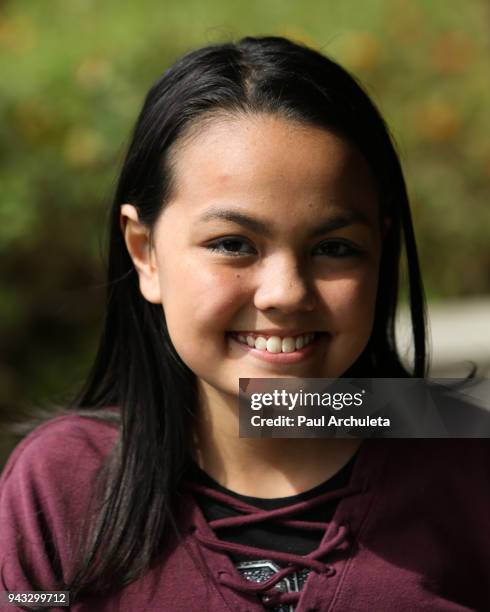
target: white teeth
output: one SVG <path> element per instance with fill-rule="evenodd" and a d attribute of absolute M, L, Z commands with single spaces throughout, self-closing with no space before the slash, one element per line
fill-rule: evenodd
<path fill-rule="evenodd" d="M 273 353 L 288 353 L 300 350 L 315 338 L 315 334 L 309 333 L 294 338 L 290 336 L 282 338 L 278 336 L 271 336 L 267 338 L 260 336 L 256 337 L 249 335 L 238 334 L 236 337 L 238 341 L 252 348 Z"/>
<path fill-rule="evenodd" d="M 282 351 L 282 343 L 281 339 L 277 336 L 272 336 L 267 339 L 267 342 L 266 347 L 268 352 L 274 353 L 278 353 Z"/>
<path fill-rule="evenodd" d="M 264 350 L 264 352 L 267 348 L 267 341 L 264 337 L 260 337 L 260 336 L 255 339 L 255 348 L 259 350 Z"/>

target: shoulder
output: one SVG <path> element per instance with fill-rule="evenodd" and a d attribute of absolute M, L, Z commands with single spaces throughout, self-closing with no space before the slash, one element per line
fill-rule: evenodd
<path fill-rule="evenodd" d="M 23 440 L 19 443 L 10 456 L 0 478 L 0 512 L 8 511 L 12 514 L 36 514 L 40 512 L 53 520 L 61 513 L 77 512 L 83 505 L 96 474 L 113 447 L 118 433 L 117 427 L 100 419 L 71 414 L 54 418 L 36 428 Z"/>
<path fill-rule="evenodd" d="M 451 511 L 461 510 L 464 514 L 478 516 L 482 519 L 487 516 L 490 505 L 490 440 L 484 439 L 412 439 L 396 440 L 378 440 L 384 447 L 380 485 L 387 497 L 393 500 L 398 497 L 406 503 L 406 495 L 411 495 L 411 504 L 425 504 L 427 510 L 431 508 L 443 512 L 448 505 L 448 500 L 452 500 Z"/>
<path fill-rule="evenodd" d="M 31 577 L 26 573 L 24 559 L 38 580 L 44 585 L 54 585 L 70 564 L 72 546 L 88 509 L 94 482 L 101 466 L 113 447 L 119 431 L 116 426 L 98 419 L 73 414 L 55 418 L 32 431 L 13 451 L 0 477 L 0 581 L 16 586 L 12 590 L 34 590 Z"/>
<path fill-rule="evenodd" d="M 428 438 L 424 439 L 402 439 L 380 440 L 376 442 L 387 451 L 387 467 L 393 471 L 397 471 L 402 466 L 413 470 L 421 478 L 429 479 L 437 475 L 441 478 L 466 481 L 473 476 L 480 479 L 490 470 L 490 440 L 465 438 L 457 439 L 437 439 Z"/>
<path fill-rule="evenodd" d="M 426 450 L 428 459 L 424 463 L 424 469 L 427 469 L 429 479 L 431 471 L 431 465 L 434 465 L 436 473 L 442 474 L 441 480 L 447 483 L 456 492 L 472 491 L 487 499 L 487 509 L 490 501 L 490 439 L 457 439 L 420 440 L 419 443 L 426 442 L 419 445 L 422 453 Z"/>
<path fill-rule="evenodd" d="M 31 479 L 48 475 L 52 477 L 60 471 L 66 473 L 71 468 L 84 470 L 96 467 L 101 463 L 110 451 L 115 441 L 117 434 L 117 427 L 113 424 L 109 423 L 97 418 L 91 418 L 74 414 L 57 417 L 37 427 L 17 445 L 11 454 L 4 468 L 0 482 L 0 488 L 13 477 L 19 477 L 24 474 Z"/>

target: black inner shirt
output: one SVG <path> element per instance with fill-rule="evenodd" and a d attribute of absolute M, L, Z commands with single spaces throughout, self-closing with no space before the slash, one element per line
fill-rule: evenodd
<path fill-rule="evenodd" d="M 320 543 L 323 533 L 319 530 L 294 529 L 271 520 L 256 525 L 252 524 L 221 529 L 219 535 L 220 539 L 235 543 L 244 544 L 258 548 L 305 555 L 316 549 Z M 189 476 L 192 481 L 228 495 L 236 499 L 264 510 L 273 510 L 313 499 L 320 495 L 342 488 L 348 485 L 357 455 L 357 452 L 335 475 L 319 485 L 309 490 L 293 496 L 269 499 L 250 497 L 233 492 L 219 484 L 193 462 L 191 466 Z M 203 493 L 195 492 L 196 500 L 207 521 L 237 516 L 241 513 L 221 500 L 217 500 Z M 327 522 L 332 519 L 339 501 L 334 499 L 294 515 L 294 520 Z M 249 558 L 231 552 L 230 556 L 235 563 Z"/>

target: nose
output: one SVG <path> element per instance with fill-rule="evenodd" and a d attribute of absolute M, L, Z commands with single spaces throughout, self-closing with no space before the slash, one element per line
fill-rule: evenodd
<path fill-rule="evenodd" d="M 307 274 L 302 272 L 301 264 L 293 255 L 278 254 L 275 256 L 271 256 L 267 262 L 264 261 L 255 291 L 254 304 L 258 310 L 264 310 L 274 309 L 288 313 L 298 311 L 311 311 L 315 309 L 316 300 L 313 288 Z"/>

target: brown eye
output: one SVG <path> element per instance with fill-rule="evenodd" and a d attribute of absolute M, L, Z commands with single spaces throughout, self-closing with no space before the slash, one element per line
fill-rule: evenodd
<path fill-rule="evenodd" d="M 341 259 L 341 258 L 345 258 L 358 256 L 362 253 L 358 248 L 347 242 L 338 240 L 329 240 L 321 243 L 318 248 L 322 251 L 318 254 Z"/>
<path fill-rule="evenodd" d="M 245 240 L 238 238 L 224 238 L 213 243 L 207 247 L 213 252 L 218 252 L 227 255 L 238 256 L 255 254 L 254 249 Z M 245 246 L 245 250 L 241 248 Z"/>

